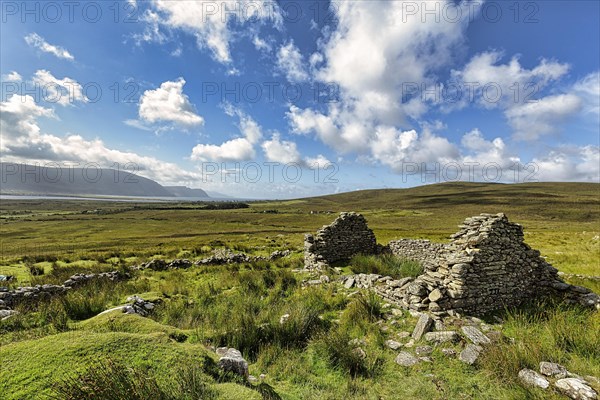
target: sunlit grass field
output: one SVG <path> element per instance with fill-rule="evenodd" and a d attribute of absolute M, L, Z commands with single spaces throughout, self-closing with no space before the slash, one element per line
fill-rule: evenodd
<path fill-rule="evenodd" d="M 562 399 L 556 391 L 524 388 L 516 378 L 520 368 L 536 368 L 540 361 L 557 361 L 578 374 L 600 376 L 600 313 L 551 303 L 497 312 L 504 338 L 487 351 L 475 367 L 444 356 L 437 347 L 431 356 L 433 362 L 406 369 L 394 363 L 395 352 L 385 347 L 385 340 L 397 338 L 399 332 L 412 330 L 417 319 L 406 312 L 391 313 L 377 296 L 365 291 L 346 290 L 336 283 L 305 288 L 301 282 L 316 276 L 291 271 L 302 267 L 302 235 L 331 222 L 340 211 L 363 212 L 381 244 L 402 237 L 446 241 L 464 218 L 481 213 L 506 213 L 510 220 L 524 225 L 527 242 L 562 272 L 600 277 L 600 184 L 571 184 L 486 185 L 453 183 L 400 190 L 365 191 L 307 199 L 250 203 L 249 209 L 208 210 L 200 203 L 119 203 L 99 201 L 3 201 L 0 205 L 1 274 L 17 276 L 11 287 L 28 284 L 61 283 L 74 273 L 124 269 L 152 258 L 196 260 L 210 255 L 214 249 L 225 248 L 263 256 L 279 249 L 291 249 L 292 255 L 280 260 L 164 271 L 131 271 L 131 279 L 117 283 L 95 282 L 51 301 L 17 307 L 21 313 L 0 323 L 0 393 L 6 398 L 113 399 L 117 398 L 192 399 Z M 391 259 L 358 256 L 341 266 L 344 273 L 377 272 L 397 277 L 418 275 L 420 266 Z M 237 347 L 249 362 L 252 376 L 266 375 L 258 383 L 249 383 L 218 370 L 214 346 Z M 98 316 L 103 311 L 123 303 L 133 294 L 160 304 L 149 318 L 115 312 Z M 600 291 L 598 280 L 568 277 L 573 282 Z M 358 356 L 350 342 L 359 339 L 366 356 Z M 284 313 L 290 315 L 284 325 L 279 320 Z M 486 321 L 493 327 L 497 320 L 491 316 Z M 339 276 L 330 270 L 332 282 Z"/>

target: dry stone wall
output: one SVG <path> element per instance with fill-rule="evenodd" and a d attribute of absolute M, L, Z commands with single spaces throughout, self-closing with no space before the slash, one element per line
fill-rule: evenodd
<path fill-rule="evenodd" d="M 526 301 L 552 295 L 562 296 L 566 301 L 600 308 L 600 296 L 583 287 L 571 285 L 561 280 L 556 269 L 545 261 L 538 251 L 530 248 L 524 241 L 522 225 L 510 222 L 504 213 L 496 214 L 483 214 L 466 219 L 449 244 L 438 244 L 423 240 L 404 239 L 391 242 L 388 249 L 396 256 L 416 260 L 424 265 L 424 273 L 415 279 L 407 278 L 395 280 L 390 277 L 369 276 L 367 282 L 359 276 L 350 277 L 344 284 L 348 287 L 354 286 L 371 287 L 389 301 L 409 309 L 428 312 L 435 316 L 452 315 L 456 313 L 479 315 L 487 312 L 521 304 Z M 306 255 L 307 267 L 320 262 L 348 258 L 354 247 L 348 241 L 332 240 L 347 231 L 336 226 L 340 216 L 334 224 L 319 231 L 316 238 L 307 238 Z M 365 235 L 364 242 L 369 244 L 369 249 L 376 249 L 375 239 Z M 369 231 L 363 217 L 360 221 L 362 233 Z M 346 257 L 336 257 L 339 253 Z"/>
<path fill-rule="evenodd" d="M 443 257 L 443 253 L 445 250 L 445 245 L 440 243 L 435 243 L 425 240 L 400 239 L 400 240 L 391 241 L 388 245 L 391 253 L 399 257 L 417 261 L 424 265 L 424 266 L 434 264 L 440 261 L 440 257 Z"/>
<path fill-rule="evenodd" d="M 377 250 L 377 245 L 374 233 L 368 226 L 364 217 L 360 214 L 351 212 L 347 213 L 342 213 L 332 224 L 325 226 L 314 235 L 310 234 L 305 235 L 304 248 L 304 253 L 305 267 L 308 269 L 321 269 L 336 261 L 346 260 L 357 254 L 374 254 Z"/>

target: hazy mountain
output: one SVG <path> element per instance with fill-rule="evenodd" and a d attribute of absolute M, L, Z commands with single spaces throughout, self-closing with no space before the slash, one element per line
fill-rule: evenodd
<path fill-rule="evenodd" d="M 209 198 L 208 194 L 202 189 L 194 189 L 183 186 L 164 186 L 164 188 L 171 192 L 174 196 L 179 197 Z"/>
<path fill-rule="evenodd" d="M 92 167 L 82 168 L 60 167 L 51 167 L 10 163 L 0 163 L 1 169 L 0 194 L 31 195 L 91 195 L 141 197 L 179 197 L 182 192 L 194 194 L 188 197 L 208 197 L 205 192 L 199 189 L 190 189 L 179 186 L 176 194 L 153 180 L 145 178 L 127 171 Z"/>

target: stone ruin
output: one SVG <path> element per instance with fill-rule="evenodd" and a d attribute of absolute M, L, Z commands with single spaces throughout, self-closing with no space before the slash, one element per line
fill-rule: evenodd
<path fill-rule="evenodd" d="M 342 214 L 331 224 L 323 227 L 318 231 L 316 235 L 306 234 L 304 244 L 304 253 L 305 267 L 309 269 L 322 269 L 337 261 L 347 260 L 357 254 L 372 254 L 377 252 L 377 245 L 375 236 L 372 230 L 368 228 L 365 218 L 360 214 L 351 212 Z"/>
<path fill-rule="evenodd" d="M 379 251 L 390 252 L 399 257 L 420 262 L 424 269 L 423 274 L 414 279 L 406 278 L 395 280 L 390 277 L 371 276 L 353 277 L 351 283 L 346 279 L 346 286 L 358 285 L 371 288 L 389 301 L 400 306 L 417 311 L 426 311 L 435 316 L 460 314 L 480 315 L 490 311 L 518 305 L 528 300 L 549 296 L 561 296 L 567 301 L 600 308 L 600 296 L 583 287 L 567 284 L 559 278 L 557 269 L 547 263 L 537 250 L 531 249 L 524 241 L 522 225 L 510 222 L 504 214 L 484 214 L 466 219 L 448 244 L 434 243 L 424 240 L 403 239 L 391 242 L 384 248 L 377 246 L 373 234 L 360 214 L 342 213 L 334 223 L 321 229 L 315 237 L 307 234 L 305 242 L 305 267 L 309 269 L 323 268 L 333 261 L 347 259 L 358 253 L 373 254 Z"/>

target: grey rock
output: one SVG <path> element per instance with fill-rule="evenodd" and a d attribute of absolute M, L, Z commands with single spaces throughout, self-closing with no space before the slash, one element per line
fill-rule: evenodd
<path fill-rule="evenodd" d="M 491 343 L 491 340 L 477 328 L 472 326 L 463 326 L 462 329 L 463 334 L 474 344 L 478 345 L 483 344 L 487 344 Z"/>
<path fill-rule="evenodd" d="M 344 284 L 344 287 L 348 289 L 352 288 L 354 286 L 355 280 L 355 279 L 351 277 L 349 278 L 348 278 Z"/>
<path fill-rule="evenodd" d="M 481 346 L 476 345 L 472 344 L 468 344 L 461 352 L 459 356 L 459 360 L 467 364 L 472 365 L 475 363 L 479 356 L 481 351 L 483 350 Z"/>
<path fill-rule="evenodd" d="M 541 373 L 547 376 L 559 379 L 565 378 L 568 376 L 568 372 L 566 368 L 560 364 L 549 362 L 541 362 L 539 368 Z"/>
<path fill-rule="evenodd" d="M 385 345 L 389 348 L 393 350 L 396 350 L 403 346 L 402 344 L 396 341 L 392 340 L 386 340 L 385 343 Z"/>
<path fill-rule="evenodd" d="M 443 297 L 442 293 L 439 289 L 435 289 L 430 293 L 428 297 L 431 302 L 437 302 Z"/>
<path fill-rule="evenodd" d="M 556 381 L 555 384 L 556 388 L 565 395 L 569 397 L 574 400 L 593 400 L 597 399 L 597 393 L 584 381 L 580 379 L 576 378 L 564 378 Z"/>
<path fill-rule="evenodd" d="M 457 351 L 451 348 L 442 348 L 441 351 L 444 355 L 451 357 L 455 356 Z"/>
<path fill-rule="evenodd" d="M 437 331 L 435 332 L 429 332 L 424 335 L 425 340 L 429 342 L 445 343 L 446 342 L 458 342 L 460 338 L 458 333 L 454 331 Z"/>
<path fill-rule="evenodd" d="M 537 387 L 544 389 L 548 388 L 550 384 L 548 380 L 547 380 L 541 375 L 535 371 L 530 369 L 523 369 L 518 372 L 518 377 L 522 383 L 526 385 L 526 386 Z"/>
<path fill-rule="evenodd" d="M 414 356 L 410 353 L 403 351 L 401 351 L 397 356 L 395 359 L 395 362 L 400 365 L 406 367 L 411 367 L 419 363 L 419 360 Z"/>
<path fill-rule="evenodd" d="M 412 334 L 413 339 L 416 341 L 420 340 L 422 336 L 430 330 L 433 324 L 433 320 L 430 316 L 426 314 L 422 314 L 419 319 L 416 325 Z"/>
<path fill-rule="evenodd" d="M 415 349 L 415 353 L 420 356 L 425 356 L 430 354 L 433 352 L 433 348 L 430 346 L 417 346 Z"/>
<path fill-rule="evenodd" d="M 225 371 L 234 373 L 244 377 L 248 377 L 248 365 L 247 361 L 243 358 L 241 352 L 233 348 L 229 348 L 225 354 L 219 359 L 218 366 Z"/>

